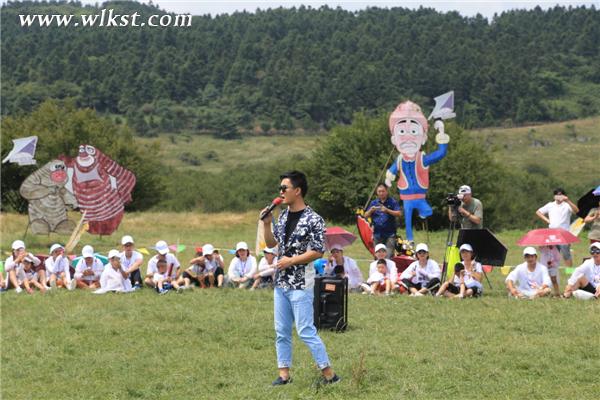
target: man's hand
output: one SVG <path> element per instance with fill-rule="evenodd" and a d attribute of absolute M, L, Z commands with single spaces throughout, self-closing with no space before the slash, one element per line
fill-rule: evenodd
<path fill-rule="evenodd" d="M 458 212 L 462 215 L 466 217 L 470 214 L 470 212 L 466 210 L 466 209 L 461 206 L 458 207 Z"/>
<path fill-rule="evenodd" d="M 283 256 L 285 257 L 280 258 L 277 263 L 276 266 L 277 269 L 282 270 L 283 270 L 293 265 L 294 265 L 293 257 L 289 257 Z"/>

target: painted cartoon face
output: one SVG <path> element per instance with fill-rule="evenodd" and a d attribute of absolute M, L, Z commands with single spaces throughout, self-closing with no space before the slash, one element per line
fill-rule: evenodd
<path fill-rule="evenodd" d="M 400 120 L 394 127 L 393 134 L 391 137 L 392 144 L 394 144 L 399 152 L 406 158 L 410 159 L 414 159 L 417 153 L 426 140 L 426 136 L 424 134 L 422 126 L 417 122 L 413 120 Z"/>
<path fill-rule="evenodd" d="M 50 177 L 53 182 L 59 184 L 67 182 L 67 177 L 66 168 L 64 162 L 60 161 L 54 161 L 50 166 Z"/>
<path fill-rule="evenodd" d="M 78 165 L 82 167 L 88 167 L 93 166 L 96 160 L 95 156 L 96 154 L 96 150 L 93 146 L 87 145 L 79 145 L 79 153 L 76 159 Z"/>

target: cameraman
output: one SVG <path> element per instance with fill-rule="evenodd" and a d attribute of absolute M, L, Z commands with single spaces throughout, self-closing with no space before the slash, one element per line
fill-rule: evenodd
<path fill-rule="evenodd" d="M 387 249 L 387 258 L 393 258 L 395 247 L 397 241 L 396 230 L 396 218 L 401 216 L 400 205 L 395 199 L 389 196 L 387 186 L 381 182 L 376 189 L 377 198 L 371 202 L 365 214 L 366 218 L 372 217 L 374 232 L 373 233 L 375 244 L 381 243 L 386 245 Z"/>
<path fill-rule="evenodd" d="M 456 197 L 460 200 L 460 204 L 456 207 L 451 206 L 448 210 L 448 216 L 451 221 L 457 217 L 462 229 L 481 229 L 483 226 L 483 209 L 481 201 L 473 197 L 472 196 L 471 188 L 467 185 L 463 185 L 459 189 Z M 458 217 L 456 214 L 457 211 Z"/>

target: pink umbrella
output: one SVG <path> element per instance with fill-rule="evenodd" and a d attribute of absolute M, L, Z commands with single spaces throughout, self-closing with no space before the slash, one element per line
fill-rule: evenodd
<path fill-rule="evenodd" d="M 351 244 L 356 240 L 356 236 L 353 234 L 340 227 L 327 227 L 325 234 L 326 248 L 331 249 L 333 245 L 337 245 L 341 247 L 345 247 Z"/>
<path fill-rule="evenodd" d="M 538 246 L 561 245 L 580 242 L 578 238 L 569 232 L 561 228 L 552 229 L 546 228 L 548 229 L 538 229 L 530 231 L 521 238 L 517 243 L 519 246 Z"/>

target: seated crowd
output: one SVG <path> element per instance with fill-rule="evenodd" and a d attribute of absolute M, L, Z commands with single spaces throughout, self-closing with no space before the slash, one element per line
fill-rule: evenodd
<path fill-rule="evenodd" d="M 277 252 L 276 248 L 265 248 L 260 262 L 252 255 L 246 242 L 238 242 L 226 274 L 224 258 L 210 243 L 196 249 L 196 256 L 189 261 L 185 270 L 164 240 L 158 241 L 154 247 L 156 254 L 148 261 L 145 276 L 141 271 L 144 256 L 135 249 L 133 238 L 127 235 L 121 239 L 122 250 L 109 250 L 107 265 L 89 244 L 83 247 L 81 256 L 73 261 L 75 268 L 70 268 L 64 247 L 59 244 L 53 244 L 45 261 L 26 251 L 25 243 L 19 239 L 12 243 L 12 253 L 5 262 L 6 278 L 0 273 L 0 287 L 3 291 L 13 287 L 18 294 L 24 290 L 31 294 L 36 289 L 42 292 L 57 288 L 94 290 L 96 294 L 110 291 L 127 292 L 141 289 L 143 285 L 155 289 L 160 295 L 175 290 L 179 292 L 197 286 L 201 288 L 224 287 L 258 289 L 272 286 L 276 270 Z M 441 282 L 442 271 L 439 264 L 430 257 L 429 248 L 424 242 L 415 247 L 416 260 L 399 272 L 395 262 L 390 259 L 386 245 L 378 244 L 375 248 L 375 260 L 370 263 L 368 276 L 365 281 L 355 260 L 345 255 L 342 246 L 332 245 L 323 275 L 347 278 L 350 291 L 376 295 L 402 293 L 418 298 L 427 294 L 450 298 L 478 297 L 483 294 L 482 280 L 484 273 L 471 245 L 465 243 L 459 247 L 460 261 L 454 265 L 453 271 L 445 282 Z M 541 261 L 535 248 L 528 247 L 523 250 L 524 262 L 513 269 L 505 279 L 508 295 L 515 298 L 533 298 L 549 296 L 553 288 L 558 295 L 557 271 L 549 272 L 548 266 L 557 266 L 556 255 L 546 248 L 540 248 Z M 600 298 L 600 242 L 594 242 L 589 247 L 591 257 L 576 268 L 568 281 L 563 297 Z"/>

